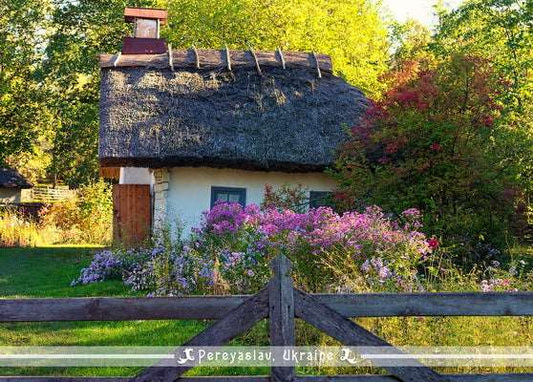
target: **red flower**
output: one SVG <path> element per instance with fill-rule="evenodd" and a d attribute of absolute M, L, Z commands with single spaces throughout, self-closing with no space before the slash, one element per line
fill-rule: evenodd
<path fill-rule="evenodd" d="M 395 142 L 387 144 L 386 149 L 385 147 L 385 152 L 388 154 L 393 154 L 397 152 L 399 148 L 399 144 Z"/>
<path fill-rule="evenodd" d="M 491 127 L 493 124 L 493 117 L 489 115 L 483 118 L 483 123 L 485 127 Z"/>
<path fill-rule="evenodd" d="M 442 146 L 437 142 L 433 142 L 435 143 L 431 144 L 430 149 L 437 152 L 442 150 Z"/>
<path fill-rule="evenodd" d="M 439 247 L 440 244 L 437 238 L 433 237 L 427 241 L 427 243 L 431 250 L 434 250 Z"/>

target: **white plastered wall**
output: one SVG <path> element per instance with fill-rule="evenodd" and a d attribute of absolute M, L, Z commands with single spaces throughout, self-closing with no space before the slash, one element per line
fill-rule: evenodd
<path fill-rule="evenodd" d="M 189 233 L 191 228 L 199 225 L 201 220 L 202 212 L 210 208 L 212 186 L 246 188 L 246 203 L 259 205 L 263 200 L 265 184 L 269 184 L 276 188 L 286 185 L 300 186 L 309 191 L 331 191 L 335 189 L 335 181 L 325 173 L 290 173 L 220 169 L 201 167 L 196 168 L 190 167 L 178 167 L 165 170 L 155 170 L 154 203 L 154 223 L 163 221 L 167 224 L 173 226 L 178 222 L 183 226 L 185 235 Z"/>
<path fill-rule="evenodd" d="M 120 170 L 120 175 L 119 184 L 151 184 L 151 174 L 149 168 L 131 167 L 122 167 Z"/>

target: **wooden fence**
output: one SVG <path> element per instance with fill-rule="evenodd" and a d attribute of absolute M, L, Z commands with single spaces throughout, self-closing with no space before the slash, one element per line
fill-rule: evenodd
<path fill-rule="evenodd" d="M 505 293 L 432 293 L 410 294 L 307 294 L 293 287 L 289 260 L 282 256 L 272 262 L 273 276 L 268 285 L 254 296 L 218 296 L 155 298 L 82 298 L 38 299 L 0 299 L 0 322 L 89 321 L 161 320 L 213 319 L 217 321 L 182 346 L 218 346 L 226 343 L 252 327 L 261 319 L 268 319 L 271 346 L 295 346 L 294 318 L 302 319 L 345 345 L 352 346 L 380 346 L 399 354 L 400 350 L 353 322 L 350 318 L 364 317 L 417 316 L 533 316 L 533 293 L 527 292 Z M 57 377 L 0 377 L 0 382 L 71 381 L 85 382 L 162 381 L 209 382 L 213 381 L 240 382 L 278 382 L 285 381 L 308 382 L 372 382 L 413 381 L 438 382 L 442 381 L 493 382 L 512 382 L 533 381 L 533 374 L 444 375 L 420 364 L 416 367 L 385 367 L 391 376 L 375 375 L 331 376 L 297 376 L 293 367 L 271 367 L 271 376 L 213 377 L 182 377 L 189 367 L 171 368 L 156 365 L 131 378 Z"/>
<path fill-rule="evenodd" d="M 76 190 L 71 190 L 67 187 L 56 187 L 56 188 L 45 186 L 35 186 L 35 187 L 28 189 L 21 190 L 21 198 L 23 202 L 53 203 L 74 197 L 76 194 Z"/>

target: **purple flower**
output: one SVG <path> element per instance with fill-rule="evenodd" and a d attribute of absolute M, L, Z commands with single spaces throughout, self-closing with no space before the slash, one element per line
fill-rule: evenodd
<path fill-rule="evenodd" d="M 110 250 L 104 250 L 93 257 L 91 264 L 87 267 L 82 269 L 80 276 L 77 280 L 72 281 L 71 285 L 86 284 L 105 280 L 111 278 L 120 274 L 122 269 L 122 262 L 114 256 Z"/>
<path fill-rule="evenodd" d="M 387 266 L 383 266 L 380 270 L 379 268 L 378 274 L 379 278 L 383 281 L 388 279 L 392 277 L 393 275 L 392 273 Z"/>
<path fill-rule="evenodd" d="M 239 230 L 246 221 L 248 216 L 239 203 L 229 203 L 219 202 L 209 211 L 204 212 L 204 228 L 209 231 L 212 231 L 217 234 L 234 233 Z"/>
<path fill-rule="evenodd" d="M 402 215 L 405 217 L 409 217 L 415 219 L 419 219 L 421 216 L 421 214 L 419 210 L 415 208 L 411 208 L 402 212 Z"/>
<path fill-rule="evenodd" d="M 362 270 L 365 274 L 366 273 L 370 272 L 371 268 L 371 265 L 369 259 L 365 260 L 361 267 L 361 272 Z"/>

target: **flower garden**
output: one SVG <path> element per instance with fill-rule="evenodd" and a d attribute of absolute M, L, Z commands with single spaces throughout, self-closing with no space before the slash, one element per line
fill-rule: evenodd
<path fill-rule="evenodd" d="M 421 213 L 413 208 L 403 211 L 400 216 L 393 218 L 377 207 L 368 207 L 362 212 L 351 211 L 340 214 L 325 206 L 300 213 L 289 209 L 251 205 L 244 208 L 238 203 L 220 203 L 204 214 L 202 223 L 184 240 L 179 232 L 164 231 L 150 243 L 134 249 L 106 249 L 96 254 L 90 265 L 82 270 L 80 276 L 72 284 L 88 284 L 117 278 L 133 291 L 145 293 L 150 296 L 172 296 L 188 294 L 242 294 L 257 292 L 270 278 L 269 261 L 279 254 L 286 254 L 294 263 L 294 277 L 298 287 L 314 292 L 335 292 L 388 291 L 407 292 L 453 290 L 502 291 L 527 290 L 533 278 L 533 274 L 524 260 L 512 260 L 503 266 L 496 260 L 485 266 L 474 267 L 467 272 L 456 266 L 448 257 L 447 249 L 441 247 L 438 239 L 422 232 Z"/>

